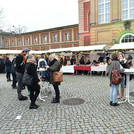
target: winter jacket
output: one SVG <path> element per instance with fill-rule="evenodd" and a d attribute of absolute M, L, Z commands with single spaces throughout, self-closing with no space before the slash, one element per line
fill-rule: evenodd
<path fill-rule="evenodd" d="M 60 67 L 60 62 L 59 62 L 56 60 L 53 65 L 48 68 L 48 69 L 50 73 L 49 72 L 50 76 L 50 83 L 54 85 L 60 85 L 60 82 L 54 82 L 53 73 L 53 72 L 60 71 L 61 65 Z"/>
<path fill-rule="evenodd" d="M 11 68 L 12 64 L 10 60 L 6 60 L 5 63 L 6 68 L 6 72 L 11 72 Z"/>
<path fill-rule="evenodd" d="M 24 60 L 23 62 L 23 57 L 19 54 L 16 58 L 16 71 L 19 73 L 24 73 L 25 67 Z"/>
<path fill-rule="evenodd" d="M 32 76 L 33 78 L 33 85 L 28 87 L 28 89 L 32 90 L 36 90 L 40 89 L 40 85 L 39 87 L 38 82 L 40 82 L 39 77 L 38 79 L 37 71 L 36 71 L 37 69 L 36 65 L 33 63 L 26 63 L 26 66 L 25 66 L 28 74 Z"/>

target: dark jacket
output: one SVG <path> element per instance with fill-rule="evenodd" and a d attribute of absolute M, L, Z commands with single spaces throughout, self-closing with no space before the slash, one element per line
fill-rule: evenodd
<path fill-rule="evenodd" d="M 54 64 L 49 67 L 48 69 L 50 73 L 50 83 L 54 85 L 60 85 L 60 82 L 54 82 L 53 73 L 53 72 L 60 71 L 61 65 L 60 67 L 60 63 L 56 60 L 55 60 Z"/>
<path fill-rule="evenodd" d="M 10 60 L 6 60 L 5 63 L 6 68 L 6 72 L 11 72 L 11 68 L 12 64 Z"/>
<path fill-rule="evenodd" d="M 37 68 L 36 65 L 33 63 L 27 63 L 25 67 L 26 67 L 27 73 L 33 77 L 33 85 L 28 87 L 28 89 L 32 90 L 36 90 L 40 89 L 40 85 L 39 87 L 38 82 L 40 82 L 39 77 L 38 79 L 37 70 L 36 72 Z"/>
<path fill-rule="evenodd" d="M 25 67 L 24 60 L 23 62 L 23 57 L 19 54 L 16 58 L 16 71 L 19 73 L 24 73 Z"/>
<path fill-rule="evenodd" d="M 5 68 L 5 64 L 3 59 L 0 59 L 0 73 L 3 73 Z"/>
<path fill-rule="evenodd" d="M 15 57 L 12 61 L 12 63 L 11 72 L 14 73 L 16 72 L 16 59 Z"/>

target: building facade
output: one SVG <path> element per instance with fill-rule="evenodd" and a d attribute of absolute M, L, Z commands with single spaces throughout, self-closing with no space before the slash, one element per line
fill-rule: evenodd
<path fill-rule="evenodd" d="M 78 24 L 74 25 L 73 25 L 61 27 L 49 29 L 37 31 L 31 32 L 29 32 L 22 34 L 11 36 L 7 38 L 4 38 L 4 43 L 5 49 L 20 50 L 27 47 L 28 48 L 31 50 L 46 50 L 58 48 L 73 47 L 79 46 L 79 39 Z"/>
<path fill-rule="evenodd" d="M 90 25 L 89 29 L 90 33 L 90 45 L 93 45 L 106 44 L 110 46 L 111 46 L 114 44 L 126 43 L 130 42 L 134 42 L 134 0 L 90 0 Z"/>
<path fill-rule="evenodd" d="M 130 42 L 134 42 L 134 0 L 78 0 L 79 10 L 79 24 L 61 27 L 31 32 L 23 34 L 13 36 L 8 38 L 4 38 L 4 47 L 8 49 L 24 49 L 22 48 L 27 47 L 33 50 L 45 50 L 57 48 L 72 47 L 81 46 L 98 45 L 105 44 L 109 46 L 110 47 L 114 44 L 126 43 Z"/>

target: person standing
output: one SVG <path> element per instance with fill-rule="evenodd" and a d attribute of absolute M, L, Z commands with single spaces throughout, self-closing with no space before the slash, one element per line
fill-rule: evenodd
<path fill-rule="evenodd" d="M 52 103 L 60 103 L 60 93 L 59 88 L 60 82 L 54 82 L 53 72 L 60 71 L 61 66 L 62 66 L 61 62 L 61 58 L 54 54 L 51 54 L 50 57 L 50 61 L 49 66 L 46 66 L 46 69 L 49 70 L 50 78 L 50 83 L 54 85 L 53 86 L 55 90 L 56 95 L 55 99 L 53 99 Z"/>
<path fill-rule="evenodd" d="M 37 65 L 33 55 L 29 54 L 28 57 L 27 62 L 25 68 L 27 71 L 27 73 L 33 77 L 33 83 L 30 87 L 29 85 L 28 88 L 30 91 L 30 97 L 31 103 L 29 107 L 29 109 L 37 109 L 39 106 L 35 103 L 38 96 L 40 92 L 40 87 L 41 83 L 38 77 L 37 72 Z"/>
<path fill-rule="evenodd" d="M 23 85 L 22 82 L 23 76 L 25 69 L 26 60 L 25 56 L 27 56 L 28 55 L 30 50 L 27 48 L 25 48 L 16 58 L 16 73 L 18 85 L 17 91 L 18 95 L 18 99 L 21 100 L 27 100 L 28 98 L 27 97 L 22 95 L 21 93 L 23 89 Z"/>
<path fill-rule="evenodd" d="M 0 56 L 0 73 L 4 73 L 5 67 L 5 63 L 3 57 L 4 56 Z"/>
<path fill-rule="evenodd" d="M 12 69 L 11 69 L 13 81 L 12 82 L 12 88 L 14 89 L 18 88 L 16 86 L 17 81 L 16 76 L 16 55 L 14 55 L 14 57 L 12 61 Z"/>
<path fill-rule="evenodd" d="M 9 61 L 9 57 L 6 57 L 5 63 L 6 71 L 7 82 L 10 82 L 11 81 L 10 76 L 11 72 L 11 68 L 12 64 L 10 60 Z"/>
<path fill-rule="evenodd" d="M 124 71 L 124 69 L 121 69 L 120 64 L 118 60 L 118 54 L 117 53 L 113 53 L 112 56 L 112 61 L 110 65 L 109 66 L 109 70 L 110 84 L 111 88 L 110 93 L 110 105 L 113 106 L 119 106 L 119 104 L 118 104 L 116 99 L 117 97 L 117 92 L 120 84 L 116 85 L 115 86 L 112 82 L 112 72 L 115 68 L 118 72 L 123 73 Z"/>
<path fill-rule="evenodd" d="M 118 89 L 117 95 L 117 99 L 120 99 L 121 97 L 121 100 L 125 100 L 124 94 L 125 82 L 125 74 L 123 73 L 121 73 L 122 77 L 121 88 L 121 96 L 119 95 L 119 91 Z M 119 61 L 122 67 L 125 68 L 127 67 L 127 63 L 126 59 L 125 59 L 123 54 L 120 54 L 119 57 Z"/>

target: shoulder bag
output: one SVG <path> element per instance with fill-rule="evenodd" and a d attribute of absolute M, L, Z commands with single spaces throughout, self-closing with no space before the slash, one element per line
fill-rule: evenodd
<path fill-rule="evenodd" d="M 114 70 L 112 72 L 111 81 L 112 79 L 112 84 L 116 85 L 120 84 L 122 80 L 122 76 L 118 71 L 115 66 L 116 66 L 117 61 L 114 65 Z"/>
<path fill-rule="evenodd" d="M 55 71 L 57 72 L 53 72 L 54 83 L 55 82 L 63 82 L 63 72 Z"/>

